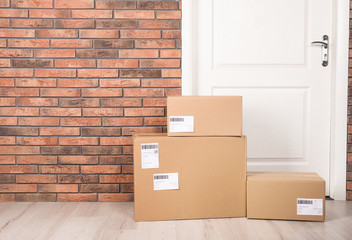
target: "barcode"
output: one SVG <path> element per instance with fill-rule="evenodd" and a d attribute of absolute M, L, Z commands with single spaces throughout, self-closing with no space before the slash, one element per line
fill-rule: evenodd
<path fill-rule="evenodd" d="M 167 179 L 170 177 L 167 175 L 156 175 L 155 174 L 154 179 Z"/>
<path fill-rule="evenodd" d="M 300 204 L 308 204 L 312 205 L 313 203 L 313 201 L 311 200 L 297 200 L 297 203 Z"/>
<path fill-rule="evenodd" d="M 158 145 L 156 144 L 150 144 L 146 145 L 142 145 L 142 147 L 141 145 L 142 149 L 158 149 Z"/>
<path fill-rule="evenodd" d="M 180 118 L 172 117 L 171 119 L 170 117 L 170 122 L 184 122 L 184 118 Z"/>

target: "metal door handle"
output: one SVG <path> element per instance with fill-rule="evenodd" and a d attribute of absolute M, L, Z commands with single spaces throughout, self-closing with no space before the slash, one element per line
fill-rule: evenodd
<path fill-rule="evenodd" d="M 311 43 L 312 45 L 319 44 L 321 45 L 322 53 L 322 66 L 326 67 L 327 66 L 328 66 L 329 49 L 329 37 L 327 35 L 323 35 L 323 41 L 314 41 Z"/>

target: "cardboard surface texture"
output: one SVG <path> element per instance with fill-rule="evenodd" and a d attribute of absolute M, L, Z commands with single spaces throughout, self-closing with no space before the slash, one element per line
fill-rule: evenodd
<path fill-rule="evenodd" d="M 295 220 L 318 221 L 325 221 L 325 182 L 320 176 L 315 173 L 296 173 L 262 172 L 247 172 L 247 218 L 268 219 Z"/>
<path fill-rule="evenodd" d="M 242 136 L 242 96 L 177 96 L 175 97 L 168 97 L 167 102 L 168 136 Z"/>
<path fill-rule="evenodd" d="M 134 135 L 134 182 L 135 204 L 135 221 L 165 220 L 234 217 L 244 217 L 246 213 L 246 137 L 181 137 L 168 137 L 162 134 L 154 135 Z M 158 154 L 159 168 L 142 168 L 142 153 L 141 144 L 157 143 L 158 147 L 154 152 Z M 156 156 L 145 159 L 156 161 Z"/>

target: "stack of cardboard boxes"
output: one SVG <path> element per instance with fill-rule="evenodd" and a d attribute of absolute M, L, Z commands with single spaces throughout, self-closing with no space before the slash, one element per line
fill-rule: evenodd
<path fill-rule="evenodd" d="M 168 134 L 138 134 L 134 136 L 134 182 L 135 204 L 135 221 L 141 221 L 210 218 L 239 217 L 274 219 L 291 219 L 324 221 L 325 196 L 325 182 L 316 174 L 248 173 L 248 191 L 247 189 L 246 156 L 246 137 L 242 135 L 242 98 L 237 96 L 227 97 L 168 97 L 167 104 Z M 314 205 L 314 211 L 310 205 Z"/>

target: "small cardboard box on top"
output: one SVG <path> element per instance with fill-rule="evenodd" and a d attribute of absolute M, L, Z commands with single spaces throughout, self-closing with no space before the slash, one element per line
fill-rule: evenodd
<path fill-rule="evenodd" d="M 168 132 L 168 136 L 242 136 L 242 96 L 176 96 L 167 98 L 167 110 Z"/>
<path fill-rule="evenodd" d="M 295 220 L 318 221 L 325 221 L 325 182 L 317 173 L 273 172 L 247 172 L 247 218 L 266 219 Z"/>
<path fill-rule="evenodd" d="M 136 134 L 134 138 L 134 177 L 135 209 L 135 221 L 142 221 L 187 219 L 208 218 L 239 217 L 246 217 L 246 137 L 168 137 L 164 134 Z"/>

